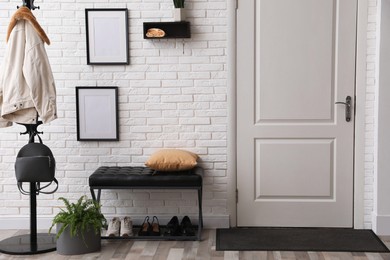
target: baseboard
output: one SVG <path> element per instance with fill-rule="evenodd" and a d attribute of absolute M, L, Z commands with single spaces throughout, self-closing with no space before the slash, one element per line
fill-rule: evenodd
<path fill-rule="evenodd" d="M 23 216 L 0 216 L 0 230 L 19 229 L 30 229 L 30 218 Z M 229 215 L 221 215 L 217 216 L 203 216 L 204 228 L 225 228 L 229 227 Z M 37 230 L 48 230 L 51 225 L 53 217 L 38 217 L 37 222 Z M 144 221 L 145 216 L 131 216 L 135 225 L 139 225 Z M 161 225 L 166 224 L 170 220 L 171 216 L 157 216 Z M 190 218 L 193 224 L 197 224 L 197 216 L 193 215 L 189 215 Z M 115 216 L 114 215 L 106 215 L 107 221 Z M 179 221 L 181 221 L 181 217 L 179 216 Z M 123 217 L 122 215 L 117 217 Z"/>
<path fill-rule="evenodd" d="M 0 216 L 0 230 L 15 229 L 30 229 L 30 218 L 25 216 Z M 39 217 L 37 220 L 37 229 L 40 230 L 47 230 L 50 228 L 52 221 L 53 217 Z"/>
<path fill-rule="evenodd" d="M 390 215 L 377 215 L 374 211 L 372 214 L 372 230 L 378 235 L 385 236 L 389 236 L 390 234 Z"/>

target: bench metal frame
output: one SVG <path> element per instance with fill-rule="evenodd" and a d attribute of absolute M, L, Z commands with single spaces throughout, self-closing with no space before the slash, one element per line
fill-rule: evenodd
<path fill-rule="evenodd" d="M 199 212 L 198 221 L 198 234 L 195 236 L 140 236 L 124 237 L 126 238 L 120 237 L 101 237 L 104 239 L 128 239 L 151 240 L 201 240 L 201 231 L 203 227 L 202 201 L 202 186 L 188 186 L 184 187 L 176 186 L 90 186 L 90 190 L 91 194 L 93 200 L 100 203 L 101 194 L 101 190 L 105 189 L 106 190 L 111 190 L 115 189 L 119 190 L 134 189 L 165 189 L 188 190 L 197 190 L 198 194 L 198 214 Z M 95 194 L 95 190 L 97 190 L 97 195 Z"/>

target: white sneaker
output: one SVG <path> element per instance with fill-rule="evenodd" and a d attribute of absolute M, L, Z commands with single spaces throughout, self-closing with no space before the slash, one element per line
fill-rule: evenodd
<path fill-rule="evenodd" d="M 133 226 L 131 217 L 127 217 L 129 216 L 125 217 L 121 223 L 121 235 L 122 237 L 126 237 L 133 236 Z"/>
<path fill-rule="evenodd" d="M 121 223 L 120 219 L 118 217 L 114 217 L 109 223 L 108 228 L 106 234 L 106 236 L 112 237 L 119 236 L 119 234 Z"/>

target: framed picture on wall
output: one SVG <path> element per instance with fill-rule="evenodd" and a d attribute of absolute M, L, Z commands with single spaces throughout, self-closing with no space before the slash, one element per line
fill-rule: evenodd
<path fill-rule="evenodd" d="M 124 8 L 125 9 L 85 9 L 86 25 L 87 60 L 87 64 L 92 65 L 108 65 L 129 64 L 128 17 L 128 10 Z"/>
<path fill-rule="evenodd" d="M 77 141 L 119 141 L 118 118 L 118 87 L 76 87 L 76 101 L 77 123 Z"/>

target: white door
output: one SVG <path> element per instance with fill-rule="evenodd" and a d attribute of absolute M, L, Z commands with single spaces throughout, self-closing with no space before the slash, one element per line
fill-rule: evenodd
<path fill-rule="evenodd" d="M 237 211 L 238 226 L 353 227 L 353 179 L 354 109 L 356 22 L 357 0 L 240 0 L 238 4 L 237 17 L 237 179 L 238 198 Z M 346 119 L 346 105 L 334 103 L 345 102 L 347 95 L 351 97 L 352 117 L 348 123 Z"/>

